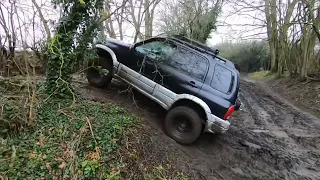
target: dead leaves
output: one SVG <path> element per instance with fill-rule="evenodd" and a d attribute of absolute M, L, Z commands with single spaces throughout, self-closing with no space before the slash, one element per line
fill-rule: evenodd
<path fill-rule="evenodd" d="M 65 161 L 61 161 L 63 162 L 57 167 L 61 170 L 65 169 L 66 165 L 67 165 Z"/>
<path fill-rule="evenodd" d="M 29 158 L 34 158 L 37 154 L 37 152 L 33 151 L 34 152 L 30 152 L 28 155 Z"/>
<path fill-rule="evenodd" d="M 94 152 L 92 152 L 86 155 L 85 158 L 86 159 L 90 160 L 94 160 L 99 161 L 101 157 L 100 156 L 100 151 L 99 147 L 96 147 Z"/>
<path fill-rule="evenodd" d="M 61 150 L 63 153 L 63 158 L 69 161 L 73 161 L 76 157 L 76 153 L 75 152 L 68 144 L 70 144 L 70 142 L 68 143 L 62 143 L 61 146 Z"/>
<path fill-rule="evenodd" d="M 50 172 L 52 171 L 52 168 L 50 163 L 46 163 L 46 166 L 45 164 L 46 169 Z"/>
<path fill-rule="evenodd" d="M 66 159 L 70 159 L 71 160 L 75 159 L 76 155 L 74 151 L 71 149 L 66 149 L 64 152 L 64 156 Z"/>
<path fill-rule="evenodd" d="M 45 142 L 44 140 L 44 136 L 42 135 L 40 135 L 39 138 L 39 140 L 36 144 L 40 146 L 44 146 Z"/>
<path fill-rule="evenodd" d="M 112 140 L 113 145 L 114 144 L 115 144 L 121 139 L 113 138 Z"/>
<path fill-rule="evenodd" d="M 61 164 L 58 166 L 59 171 L 60 170 L 62 170 L 66 168 L 67 164 L 65 160 L 59 157 L 60 158 L 57 158 L 53 159 Z"/>

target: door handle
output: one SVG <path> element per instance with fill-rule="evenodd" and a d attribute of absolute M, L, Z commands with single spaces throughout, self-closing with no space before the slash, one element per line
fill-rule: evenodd
<path fill-rule="evenodd" d="M 188 84 L 193 87 L 197 87 L 197 86 L 194 81 L 190 81 Z"/>

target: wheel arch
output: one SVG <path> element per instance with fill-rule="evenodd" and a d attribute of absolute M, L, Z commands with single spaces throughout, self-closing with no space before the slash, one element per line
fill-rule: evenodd
<path fill-rule="evenodd" d="M 104 55 L 104 57 L 107 56 L 111 57 L 112 61 L 113 68 L 114 67 L 118 67 L 119 63 L 117 59 L 116 55 L 113 50 L 106 46 L 101 44 L 99 44 L 95 45 L 95 46 L 98 51 L 99 56 L 101 52 L 103 57 Z"/>
<path fill-rule="evenodd" d="M 181 105 L 182 106 L 187 106 L 193 108 L 198 112 L 199 112 L 200 117 L 205 121 L 207 121 L 208 117 L 208 112 L 210 115 L 211 111 L 209 107 L 204 101 L 199 98 L 192 95 L 184 94 L 181 95 L 178 95 L 176 99 L 175 100 L 172 105 L 171 105 L 169 110 L 173 108 Z"/>

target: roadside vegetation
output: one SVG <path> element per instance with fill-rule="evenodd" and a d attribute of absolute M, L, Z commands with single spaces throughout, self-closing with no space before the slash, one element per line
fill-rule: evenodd
<path fill-rule="evenodd" d="M 28 84 L 25 78 L 6 78 L 0 80 L 0 91 L 4 96 L 1 97 L 0 105 L 2 109 L 0 116 L 0 130 L 1 134 L 0 141 L 0 177 L 3 179 L 12 178 L 25 179 L 35 179 L 39 178 L 52 179 L 84 179 L 88 178 L 111 179 L 126 179 L 130 178 L 147 179 L 187 179 L 187 177 L 168 166 L 168 163 L 161 164 L 161 162 L 155 161 L 151 163 L 144 162 L 145 157 L 141 156 L 147 151 L 140 145 L 147 146 L 148 142 L 148 134 L 140 118 L 132 115 L 122 108 L 118 106 L 108 103 L 102 103 L 79 98 L 74 101 L 71 99 L 63 99 L 53 98 L 46 95 L 44 83 L 37 84 L 36 93 L 37 94 L 32 103 L 28 97 Z"/>
<path fill-rule="evenodd" d="M 255 72 L 249 73 L 248 76 L 253 79 L 256 80 L 271 80 L 276 78 L 276 75 L 275 74 L 270 72 L 271 71 L 257 71 Z"/>
<path fill-rule="evenodd" d="M 319 49 L 320 35 L 319 26 L 320 28 L 320 7 L 318 2 L 313 0 L 309 1 L 296 0 L 284 1 L 269 0 L 257 1 L 250 1 L 242 0 L 233 5 L 235 15 L 240 14 L 257 22 L 248 25 L 249 29 L 242 32 L 244 34 L 237 43 L 224 43 L 219 45 L 221 51 L 224 56 L 239 64 L 241 68 L 242 72 L 252 72 L 262 70 L 267 70 L 275 74 L 279 78 L 285 76 L 289 76 L 292 78 L 298 78 L 302 80 L 320 81 L 320 53 Z M 251 11 L 257 12 L 254 16 L 246 13 Z"/>
<path fill-rule="evenodd" d="M 266 41 L 248 41 L 250 42 L 228 43 L 222 43 L 217 45 L 218 50 L 219 48 L 220 54 L 221 56 L 226 58 L 230 60 L 236 64 L 241 72 L 254 72 L 262 70 L 267 70 L 269 66 L 269 49 L 268 45 Z"/>
<path fill-rule="evenodd" d="M 122 108 L 111 103 L 105 103 L 84 99 L 77 93 L 72 76 L 84 73 L 89 65 L 96 57 L 92 46 L 94 37 L 104 38 L 108 37 L 124 39 L 125 23 L 131 22 L 136 32 L 132 38 L 134 42 L 139 41 L 152 36 L 154 15 L 156 7 L 160 6 L 160 0 L 152 1 L 147 0 L 139 1 L 77 0 L 63 1 L 57 0 L 40 2 L 33 0 L 28 4 L 16 0 L 0 2 L 0 31 L 5 33 L 0 38 L 0 108 L 0 179 L 128 179 L 189 179 L 179 167 L 175 167 L 175 163 L 170 161 L 169 155 L 162 151 L 163 147 L 149 139 L 152 133 L 140 118 L 132 115 Z M 222 5 L 220 1 L 209 6 L 203 0 L 198 7 L 197 11 L 202 13 L 201 20 L 210 17 L 210 21 L 201 24 L 199 19 L 194 23 L 198 27 L 202 26 L 207 28 L 202 32 L 191 32 L 185 24 L 183 35 L 191 35 L 202 42 L 207 39 L 218 15 Z M 185 13 L 179 15 L 180 20 L 187 20 L 188 7 L 180 5 L 180 9 Z M 166 23 L 178 16 L 169 14 Z M 196 5 L 198 1 L 183 1 L 192 5 Z M 114 28 L 114 20 L 117 20 L 119 28 Z M 116 35 L 118 29 L 121 36 Z M 102 69 L 102 73 L 109 73 Z"/>

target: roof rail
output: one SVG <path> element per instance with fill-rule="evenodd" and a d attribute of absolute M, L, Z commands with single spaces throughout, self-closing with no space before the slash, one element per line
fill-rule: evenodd
<path fill-rule="evenodd" d="M 197 50 L 201 49 L 201 51 L 203 51 L 209 54 L 216 56 L 219 54 L 219 50 L 218 49 L 214 49 L 207 46 L 197 41 L 193 40 L 181 35 L 173 35 L 172 37 L 177 40 L 178 40 L 184 44 L 185 44 L 192 47 L 192 48 L 196 48 Z"/>

